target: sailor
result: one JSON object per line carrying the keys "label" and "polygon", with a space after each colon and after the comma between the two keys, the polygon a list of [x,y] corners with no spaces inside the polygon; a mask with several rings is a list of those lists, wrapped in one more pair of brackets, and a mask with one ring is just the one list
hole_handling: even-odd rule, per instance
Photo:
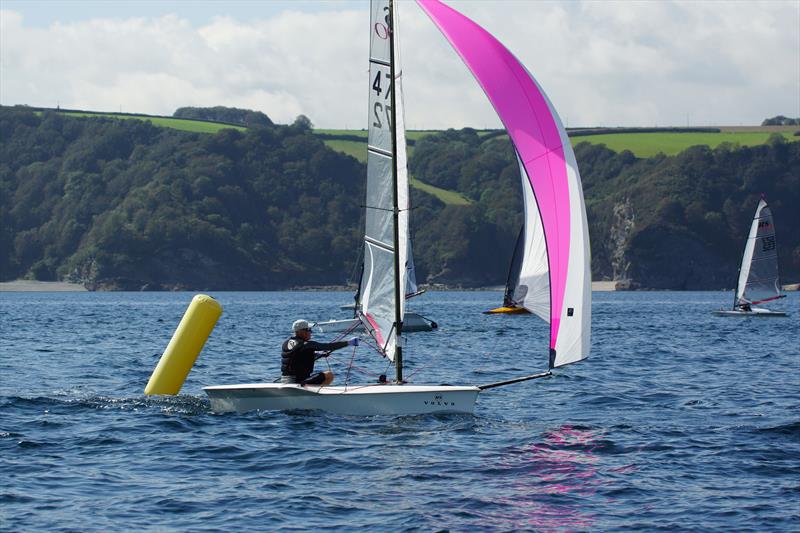
{"label": "sailor", "polygon": [[329,385],[335,377],[331,371],[326,371],[314,373],[314,364],[317,358],[326,357],[333,351],[340,349],[346,346],[358,346],[359,340],[356,336],[350,340],[330,343],[319,343],[311,340],[312,332],[308,321],[300,319],[293,323],[294,335],[285,341],[282,346],[282,355],[281,370],[282,374],[281,383],[298,383],[304,385]]}

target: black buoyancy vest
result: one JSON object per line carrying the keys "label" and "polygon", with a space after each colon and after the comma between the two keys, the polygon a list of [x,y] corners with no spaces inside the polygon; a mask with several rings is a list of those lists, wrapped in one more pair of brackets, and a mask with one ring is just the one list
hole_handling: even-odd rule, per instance
{"label": "black buoyancy vest", "polygon": [[298,372],[302,372],[303,369],[297,367],[299,362],[296,356],[302,351],[305,346],[305,342],[302,338],[296,337],[292,337],[283,342],[282,346],[281,361],[281,373],[285,376],[296,376]]}

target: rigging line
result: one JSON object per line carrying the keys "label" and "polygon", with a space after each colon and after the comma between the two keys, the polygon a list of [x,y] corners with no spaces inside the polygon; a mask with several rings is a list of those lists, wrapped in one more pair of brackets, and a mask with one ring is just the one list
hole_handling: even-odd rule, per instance
{"label": "rigging line", "polygon": [[[372,209],[381,211],[392,212],[396,211],[392,208],[386,208],[364,205],[360,205],[359,208]],[[413,208],[409,207],[410,208],[398,208],[397,211],[400,212],[406,211],[410,211],[417,208]]]}
{"label": "rigging line", "polygon": [[[363,374],[375,377],[379,375],[372,372],[366,370],[353,364],[349,367],[351,368],[355,371]],[[338,359],[333,356],[330,356],[332,360],[337,363],[341,363],[341,360]]]}
{"label": "rigging line", "polygon": [[[420,314],[422,313],[415,312],[417,315],[431,323],[431,325],[436,324],[435,321],[423,315]],[[407,301],[410,297],[416,296],[425,292],[424,290],[413,294],[411,296],[407,295],[406,296]]]}
{"label": "rigging line", "polygon": [[426,364],[419,367],[413,371],[406,377],[406,381],[410,381],[411,378],[417,373],[423,369],[427,368],[431,364],[429,363]]}
{"label": "rigging line", "polygon": [[[360,246],[358,254],[352,270],[350,278],[347,282],[355,282],[356,271],[363,267],[364,261],[363,262],[364,252],[364,243],[362,239]],[[358,282],[360,286],[361,276],[360,276]],[[359,263],[358,257],[362,258]]]}
{"label": "rigging line", "polygon": [[344,337],[348,335],[358,327],[361,325],[360,321],[356,321],[355,323],[345,330],[337,337],[335,337],[333,342],[337,342],[344,338]]}
{"label": "rigging line", "polygon": [[345,391],[349,383],[349,379],[355,356],[357,346],[353,346],[352,354],[350,360],[349,364],[347,368],[347,372],[345,378]]}
{"label": "rigging line", "polygon": [[366,340],[365,339],[364,344],[370,348],[382,357],[385,357],[385,354],[382,352],[377,344],[372,344]]}

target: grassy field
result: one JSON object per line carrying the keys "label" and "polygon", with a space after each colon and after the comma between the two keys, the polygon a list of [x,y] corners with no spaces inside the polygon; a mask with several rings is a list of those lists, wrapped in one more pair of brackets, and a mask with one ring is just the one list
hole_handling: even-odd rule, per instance
{"label": "grassy field", "polygon": [[61,113],[68,116],[77,117],[103,117],[119,119],[130,119],[148,121],[157,126],[191,132],[208,133],[215,133],[223,129],[236,129],[242,131],[247,129],[242,126],[235,126],[224,124],[166,117],[156,117],[140,115],[132,115],[93,113],[71,112],[62,112]]}
{"label": "grassy field", "polygon": [[[362,137],[363,141],[331,139],[325,139],[324,143],[332,149],[351,156],[366,164],[367,156],[366,144],[367,134],[366,130],[313,130],[317,133],[331,135],[344,135]],[[436,187],[416,179],[412,175],[409,182],[411,187],[421,190],[437,198],[447,205],[470,205],[472,201],[456,192]],[[408,131],[407,138],[415,140],[431,133],[430,131]],[[408,156],[412,155],[414,146],[407,146]]]}
{"label": "grassy field", "polygon": [[[618,152],[629,150],[636,156],[642,158],[651,157],[661,152],[667,155],[674,155],[694,145],[707,145],[714,148],[725,142],[747,146],[762,144],[776,131],[758,127],[747,128],[722,128],[721,133],[691,132],[682,133],[670,132],[636,133],[616,133],[597,135],[570,137],[573,146],[581,142],[588,142],[594,144],[604,144],[609,148]],[[366,149],[364,145],[366,138],[366,130],[315,130],[315,132],[337,135],[351,135],[365,138],[364,142],[345,140],[326,139],[325,143],[333,149],[348,154],[362,162],[366,162]],[[800,137],[793,137],[794,127],[777,131],[789,141],[799,141]],[[415,140],[434,132],[428,131],[408,131],[407,138]],[[413,146],[408,146],[409,158],[413,153]],[[486,134],[491,132],[478,132]]]}
{"label": "grassy field", "polygon": [[[362,137],[366,142],[367,134],[367,130],[349,130],[327,129],[315,129],[314,133],[330,135],[344,135]],[[415,141],[423,137],[432,133],[438,133],[438,131],[424,130],[409,130],[405,132],[407,139]]]}
{"label": "grassy field", "polygon": [[411,177],[410,180],[410,186],[423,191],[434,196],[447,205],[469,205],[473,203],[472,201],[456,192],[436,187]]}
{"label": "grassy field", "polygon": [[[615,151],[629,150],[637,157],[644,158],[653,156],[659,153],[674,155],[693,145],[705,145],[714,148],[725,142],[747,146],[762,144],[775,132],[780,133],[789,141],[800,141],[800,137],[792,136],[799,128],[795,126],[768,127],[752,126],[740,126],[738,127],[721,127],[719,133],[703,132],[670,132],[616,133],[571,137],[571,141],[573,145],[583,142],[602,144]],[[243,131],[246,127],[216,123],[165,117],[103,113],[59,111],[65,115],[76,117],[106,117],[120,119],[131,119],[148,121],[157,126],[192,132],[207,133],[215,133],[223,129],[235,129]],[[320,134],[357,137],[364,140],[324,139],[325,144],[335,150],[349,155],[362,162],[366,162],[366,130],[319,129],[314,132]],[[410,182],[412,186],[435,196],[445,203],[451,205],[467,205],[472,202],[455,191],[444,190],[412,178]],[[414,141],[436,132],[429,130],[411,130],[406,132],[407,139]],[[487,130],[477,132],[483,136],[497,130]],[[413,155],[414,147],[408,146],[408,156]]]}
{"label": "grassy field", "polygon": [[324,142],[328,147],[334,150],[348,155],[364,163],[365,163],[367,158],[366,141],[362,142],[351,141],[345,140],[325,139]]}
{"label": "grassy field", "polygon": [[[719,133],[701,133],[697,132],[685,133],[632,133],[597,135],[574,137],[570,139],[573,145],[584,141],[594,144],[604,144],[609,148],[618,152],[629,150],[636,156],[642,158],[650,157],[662,152],[667,155],[674,155],[693,145],[707,145],[713,149],[723,143],[728,142],[745,146],[751,146],[765,143],[773,132],[759,132],[745,131],[727,132],[723,131]],[[798,137],[793,137],[791,132],[779,132],[789,141],[800,140]]]}
{"label": "grassy field", "polygon": [[[604,144],[609,148],[618,152],[628,150],[640,158],[651,157],[659,153],[674,155],[692,146],[705,145],[714,148],[725,142],[747,146],[751,146],[765,143],[772,133],[780,133],[789,141],[800,141],[800,137],[794,137],[793,133],[798,127],[723,127],[719,133],[707,132],[661,132],[639,133],[616,133],[571,137],[573,146],[581,142],[588,142],[594,144]],[[342,135],[360,137],[364,141],[331,139],[324,139],[325,144],[335,150],[351,156],[362,162],[366,162],[366,130],[315,130],[315,134]],[[433,195],[448,205],[467,205],[472,202],[455,191],[445,190],[417,180],[412,177],[410,182],[411,186]],[[407,139],[417,140],[434,132],[427,131],[407,131]],[[408,146],[409,158],[413,153],[414,146]],[[478,134],[487,134],[493,131],[482,131]]]}

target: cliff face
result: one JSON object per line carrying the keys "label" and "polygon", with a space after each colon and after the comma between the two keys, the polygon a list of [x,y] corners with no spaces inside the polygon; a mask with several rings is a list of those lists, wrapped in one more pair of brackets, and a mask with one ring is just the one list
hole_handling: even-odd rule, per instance
{"label": "cliff face", "polygon": [[629,271],[631,263],[627,255],[631,235],[635,227],[635,218],[633,208],[630,201],[627,197],[624,202],[620,202],[614,205],[613,212],[613,221],[610,231],[610,252],[613,281],[625,281],[629,279],[630,275]]}
{"label": "cliff face", "polygon": [[695,236],[681,228],[665,225],[652,225],[632,236],[629,249],[630,266],[629,271],[632,288],[666,289],[677,290],[706,290],[710,288],[730,288],[733,281],[731,271],[736,269],[727,260],[712,250]]}

